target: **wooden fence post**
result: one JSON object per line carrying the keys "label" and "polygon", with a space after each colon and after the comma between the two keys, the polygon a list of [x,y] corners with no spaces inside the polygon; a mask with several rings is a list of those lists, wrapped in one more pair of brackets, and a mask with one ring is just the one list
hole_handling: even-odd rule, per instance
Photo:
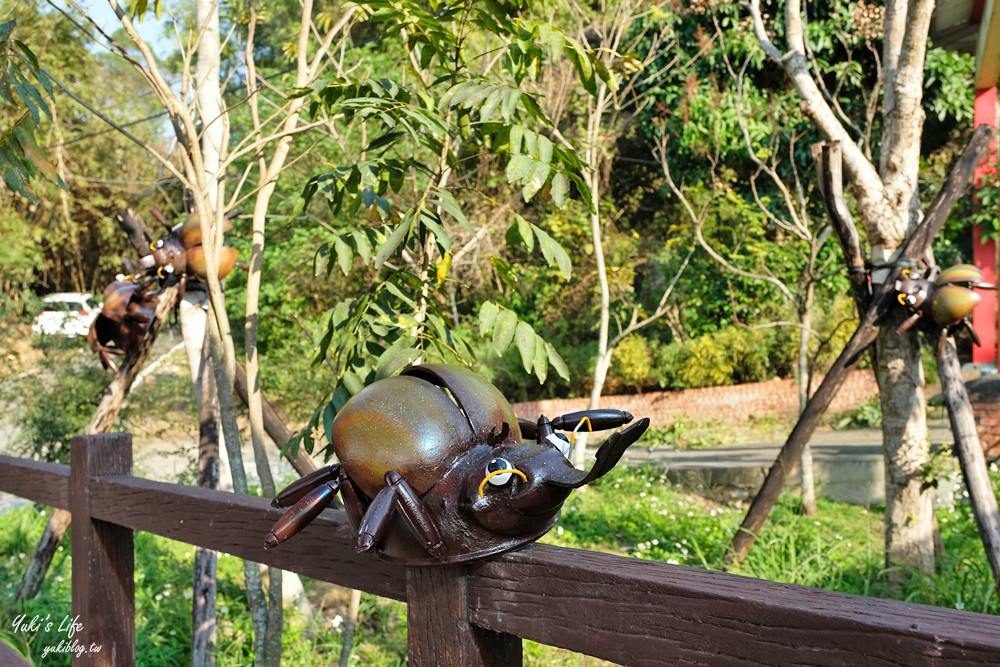
{"label": "wooden fence post", "polygon": [[74,655],[73,667],[134,667],[136,658],[134,608],[134,543],[131,529],[91,518],[89,488],[91,477],[132,475],[132,438],[128,433],[74,436],[71,446],[70,505],[74,526],[72,533],[72,610],[73,636],[78,648]]}
{"label": "wooden fence post", "polygon": [[406,577],[409,661],[410,667],[520,667],[523,663],[520,637],[491,631],[469,624],[468,575],[467,566],[408,568]]}

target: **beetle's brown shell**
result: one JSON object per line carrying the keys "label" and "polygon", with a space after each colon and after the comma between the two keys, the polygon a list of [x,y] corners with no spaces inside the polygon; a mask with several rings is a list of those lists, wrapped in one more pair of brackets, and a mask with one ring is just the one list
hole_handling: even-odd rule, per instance
{"label": "beetle's brown shell", "polygon": [[[199,217],[195,214],[191,214],[181,227],[180,234],[184,248],[189,249],[202,244],[202,232]],[[228,218],[224,218],[223,223],[223,232],[229,231],[234,227]]]}
{"label": "beetle's brown shell", "polygon": [[[410,367],[400,375],[383,379],[367,387],[349,400],[338,413],[331,428],[331,443],[349,477],[371,499],[383,486],[385,473],[392,470],[402,475],[418,495],[422,495],[438,483],[462,456],[478,443],[494,444],[519,442],[521,436],[513,409],[496,388],[482,377],[464,368],[435,364]],[[508,423],[507,435],[500,439],[502,423]]]}
{"label": "beetle's brown shell", "polygon": [[[204,247],[199,245],[186,250],[187,264],[192,273],[203,280],[207,278],[208,272],[204,252]],[[225,278],[231,271],[235,265],[238,256],[238,252],[235,248],[224,246],[221,250],[221,254],[219,266],[219,279]]]}
{"label": "beetle's brown shell", "polygon": [[456,405],[442,390],[421,379],[403,376],[384,379],[364,389],[348,401],[337,415],[331,430],[331,440],[338,457],[351,479],[369,498],[373,498],[383,486],[385,473],[393,469],[402,475],[418,494],[423,494],[437,482],[471,444],[472,432],[468,422]]}
{"label": "beetle's brown shell", "polygon": [[937,284],[947,283],[964,282],[980,283],[983,278],[982,271],[976,266],[969,264],[958,264],[947,268],[941,272],[936,281]]}
{"label": "beetle's brown shell", "polygon": [[931,315],[935,323],[941,326],[949,326],[959,322],[971,313],[972,309],[980,302],[981,298],[979,294],[967,288],[952,284],[944,284],[935,289],[931,298]]}

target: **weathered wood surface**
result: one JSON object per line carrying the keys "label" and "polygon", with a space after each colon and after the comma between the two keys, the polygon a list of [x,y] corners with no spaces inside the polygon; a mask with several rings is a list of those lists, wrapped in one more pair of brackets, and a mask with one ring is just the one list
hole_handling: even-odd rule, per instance
{"label": "weathered wood surface", "polygon": [[135,664],[134,552],[133,533],[129,528],[95,518],[89,488],[98,475],[132,475],[131,434],[107,434],[75,437],[71,442],[71,498],[70,507],[75,523],[72,533],[72,611],[79,624],[73,637],[85,650],[73,658],[74,667],[121,667]]}
{"label": "weathered wood surface", "polygon": [[[799,460],[821,419],[849,372],[876,339],[884,316],[895,303],[893,297],[895,280],[900,274],[902,266],[895,266],[885,282],[877,287],[857,329],[807,404],[769,471],[731,543],[726,558],[727,563],[740,563],[744,560],[785,484],[789,474]],[[960,157],[953,165],[946,180],[921,222],[901,246],[899,258],[903,260],[915,260],[923,256],[932,240],[940,230],[955,204],[968,187],[975,168],[980,162],[992,140],[993,127],[982,125],[976,131]]]}
{"label": "weathered wood surface", "polygon": [[285,510],[270,507],[268,499],[134,478],[96,480],[91,484],[92,515],[137,530],[146,531],[337,584],[396,599],[405,599],[405,576],[403,567],[375,559],[369,554],[357,554],[354,548],[356,537],[346,515],[340,511],[325,511],[292,540],[272,550],[263,550],[263,538]]}
{"label": "weathered wood surface", "polygon": [[951,341],[947,341],[937,355],[937,364],[942,386],[942,391],[954,438],[954,450],[958,458],[978,529],[994,579],[994,585],[1000,595],[1000,510],[989,475],[983,451],[979,439],[972,406],[961,373],[961,368],[957,353]]}
{"label": "weathered wood surface", "polygon": [[26,660],[6,644],[0,640],[0,664],[4,667],[33,667],[31,663]]}
{"label": "weathered wood surface", "polygon": [[407,575],[408,664],[414,667],[520,667],[522,660],[521,639],[506,633],[496,632],[470,625],[468,614],[468,569],[462,565],[436,568],[408,568]]}
{"label": "weathered wood surface", "polygon": [[704,664],[717,665],[773,664],[856,665],[906,665],[931,664],[996,665],[1000,659],[1000,617],[874,599],[605,554],[537,545],[472,568],[469,584],[470,619],[475,625],[607,659],[624,665]]}
{"label": "weathered wood surface", "polygon": [[[1000,617],[848,595],[612,555],[539,545],[468,567],[466,578],[459,568],[409,570],[354,552],[353,532],[343,511],[327,510],[294,539],[269,552],[261,549],[262,538],[282,510],[271,508],[265,499],[125,477],[101,477],[89,480],[89,517],[236,555],[312,577],[398,599],[410,598],[415,665],[428,664],[441,641],[455,643],[456,660],[491,659],[481,648],[491,644],[492,656],[507,656],[496,664],[518,664],[513,636],[544,642],[628,665],[703,664],[991,664],[1000,663]],[[0,489],[13,490],[11,470],[32,475],[23,465],[0,459]],[[454,638],[465,622],[477,629],[464,639]],[[44,474],[61,485],[61,471],[49,469]]]}
{"label": "weathered wood surface", "polygon": [[3,455],[0,455],[0,490],[31,501],[65,510],[69,510],[69,487],[70,465],[42,462]]}

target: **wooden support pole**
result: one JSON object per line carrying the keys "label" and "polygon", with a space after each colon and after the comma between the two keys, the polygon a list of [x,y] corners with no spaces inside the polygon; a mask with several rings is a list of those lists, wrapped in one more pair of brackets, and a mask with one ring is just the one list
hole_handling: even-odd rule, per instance
{"label": "wooden support pole", "polygon": [[468,575],[466,566],[408,568],[406,573],[409,664],[413,667],[520,667],[522,663],[521,641],[518,637],[473,626],[469,622]]}
{"label": "wooden support pole", "polygon": [[962,378],[960,365],[955,347],[949,339],[937,355],[937,362],[945,404],[947,408],[954,439],[954,449],[959,461],[975,519],[993,576],[996,589],[1000,595],[1000,512],[978,436],[974,416],[968,394]]}
{"label": "wooden support pole", "polygon": [[92,518],[90,508],[90,483],[94,477],[131,475],[132,465],[131,434],[106,434],[74,437],[71,446],[70,507],[75,522],[72,538],[72,611],[73,635],[70,641],[75,643],[73,667],[130,667],[135,665],[134,556],[133,532],[129,528]]}
{"label": "wooden support pole", "polygon": [[818,158],[816,163],[817,175],[823,198],[824,205],[843,252],[854,299],[859,313],[863,313],[869,305],[870,296],[865,260],[856,226],[844,199],[842,168],[842,150],[838,142],[828,142],[813,145],[813,155]]}
{"label": "wooden support pole", "polygon": [[[731,543],[725,559],[727,563],[738,564],[744,560],[775,503],[791,469],[798,463],[803,449],[811,438],[821,418],[850,371],[877,337],[882,320],[894,302],[893,298],[895,278],[900,275],[900,266],[895,266],[886,280],[875,292],[859,326],[807,405],[778,455]],[[993,130],[987,126],[980,126],[950,171],[948,177],[923,219],[900,249],[899,258],[903,260],[914,260],[924,255],[932,240],[947,219],[949,213],[968,186],[974,169],[989,146]]]}

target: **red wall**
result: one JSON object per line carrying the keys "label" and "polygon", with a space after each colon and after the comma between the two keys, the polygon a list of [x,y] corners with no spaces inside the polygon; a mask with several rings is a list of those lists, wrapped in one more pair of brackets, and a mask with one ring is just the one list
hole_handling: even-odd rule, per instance
{"label": "red wall", "polygon": [[[997,295],[996,291],[979,290],[982,302],[973,310],[973,326],[981,342],[981,346],[973,346],[973,361],[977,363],[996,363],[996,339],[997,333],[995,312]],[[996,284],[995,257],[995,241],[980,242],[980,228],[976,226],[973,232],[973,263],[982,270],[986,282]],[[974,126],[984,124],[997,125],[997,87],[975,91]],[[975,173],[976,181],[991,172],[995,173],[996,155],[994,146],[989,157],[980,164]]]}

